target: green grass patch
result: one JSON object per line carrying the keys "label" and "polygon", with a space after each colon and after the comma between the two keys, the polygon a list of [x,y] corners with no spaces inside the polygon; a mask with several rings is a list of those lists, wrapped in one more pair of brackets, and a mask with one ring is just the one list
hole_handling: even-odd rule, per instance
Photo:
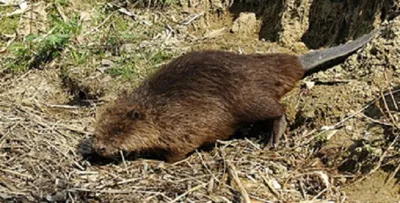
{"label": "green grass patch", "polygon": [[72,58],[74,66],[75,65],[79,65],[83,64],[87,61],[89,54],[90,53],[84,50],[72,49],[70,49],[69,55],[70,53],[70,58]]}
{"label": "green grass patch", "polygon": [[[9,35],[14,34],[17,30],[19,23],[19,21],[20,15],[13,15],[15,16],[6,17],[2,17],[0,21],[0,34],[2,35],[7,34]],[[5,15],[13,12],[13,11],[17,9],[14,7],[8,6],[10,7],[0,7],[0,15],[4,16]]]}
{"label": "green grass patch", "polygon": [[[76,39],[82,33],[82,26],[79,22],[79,15],[75,13],[78,10],[70,9],[70,6],[77,6],[68,0],[52,0],[51,5],[47,7],[48,29],[39,34],[31,34],[14,42],[8,47],[9,57],[5,60],[6,64],[0,71],[13,72],[19,72],[28,70],[34,68],[41,68],[58,57],[60,65],[67,75],[69,68],[81,67],[94,72],[99,66],[98,62],[104,59],[109,59],[115,63],[105,72],[111,76],[129,80],[134,80],[150,73],[163,63],[172,58],[175,54],[170,51],[155,47],[150,47],[138,48],[143,41],[151,41],[154,37],[165,29],[164,24],[161,22],[150,25],[145,25],[138,21],[118,12],[114,14],[103,24],[102,24],[111,13],[103,9],[96,13],[91,13],[92,17],[90,23],[90,27],[86,28],[85,33],[95,27],[101,25],[98,30],[95,30],[88,35],[83,36],[84,43],[80,44]],[[105,7],[100,1],[92,0],[84,0],[79,5],[80,8],[90,4],[99,8]],[[63,7],[64,13],[68,18],[65,22],[57,10],[57,6]],[[166,5],[173,2],[172,0],[158,2]],[[18,22],[15,22],[14,30],[18,27]]]}
{"label": "green grass patch", "polygon": [[13,57],[9,59],[8,64],[6,64],[5,71],[18,72],[27,70],[31,68],[41,68],[46,63],[51,61],[60,55],[62,51],[70,41],[71,38],[79,34],[81,27],[78,23],[79,16],[75,14],[65,22],[58,15],[50,15],[50,27],[47,35],[30,34],[25,37],[22,42],[14,42],[9,46],[8,50],[12,53]]}
{"label": "green grass patch", "polygon": [[[124,80],[130,80],[134,81],[139,77],[143,77],[150,73],[155,68],[166,61],[172,58],[175,55],[170,51],[160,49],[146,48],[137,49],[143,41],[149,41],[157,34],[163,31],[164,27],[162,24],[154,24],[151,26],[144,25],[139,22],[133,20],[128,16],[116,14],[98,31],[92,36],[90,46],[71,49],[69,48],[70,54],[67,60],[68,62],[74,61],[74,65],[79,65],[83,67],[93,67],[89,69],[95,70],[93,61],[100,61],[105,58],[113,61],[114,63],[110,68],[106,70],[106,73],[114,77],[120,78]],[[105,14],[101,16],[102,17],[94,20],[101,22],[108,16]]]}
{"label": "green grass patch", "polygon": [[168,51],[162,50],[155,50],[153,51],[146,51],[142,53],[135,54],[135,55],[129,58],[124,58],[120,60],[109,69],[107,71],[108,74],[115,77],[119,76],[126,80],[133,80],[141,76],[144,77],[156,70],[160,65],[166,62],[171,59],[174,55],[173,53]]}

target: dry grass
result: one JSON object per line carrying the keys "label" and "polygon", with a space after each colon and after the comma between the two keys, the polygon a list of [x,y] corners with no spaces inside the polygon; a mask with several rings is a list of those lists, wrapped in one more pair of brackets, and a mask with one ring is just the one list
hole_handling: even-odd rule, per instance
{"label": "dry grass", "polygon": [[[1,198],[18,201],[33,201],[38,200],[79,202],[94,201],[104,202],[130,200],[138,202],[145,200],[151,202],[203,202],[207,201],[222,202],[245,200],[244,202],[263,202],[273,200],[289,201],[312,200],[329,200],[340,203],[346,199],[346,195],[342,193],[338,184],[344,179],[348,179],[349,175],[342,175],[325,167],[314,155],[315,148],[310,147],[318,133],[310,132],[285,141],[281,147],[274,151],[260,150],[258,142],[250,140],[221,141],[211,152],[196,152],[185,160],[171,165],[163,162],[147,160],[127,161],[117,164],[87,156],[91,149],[84,145],[91,131],[86,129],[96,108],[62,105],[49,105],[35,100],[23,101],[8,97],[4,92],[1,96],[0,108],[1,162],[0,170],[1,190]],[[370,173],[379,168],[385,158],[395,155],[392,149],[394,144],[398,144],[398,134]],[[15,84],[1,86],[12,88]],[[46,94],[49,92],[37,92],[37,94]],[[390,178],[394,177],[397,171],[394,171]]]}
{"label": "dry grass", "polygon": [[[62,119],[48,112],[53,111],[53,107],[47,107],[37,103],[15,103],[2,97],[1,107],[2,113],[0,118],[1,124],[2,161],[0,170],[2,175],[2,192],[3,198],[16,197],[21,200],[32,200],[36,199],[80,201],[96,200],[100,201],[114,201],[128,199],[154,201],[176,202],[180,200],[189,201],[202,201],[209,200],[218,202],[227,200],[234,201],[242,198],[263,201],[274,199],[297,201],[302,199],[309,200],[321,198],[340,200],[343,196],[338,194],[338,190],[320,164],[311,162],[308,156],[300,148],[288,151],[284,148],[273,152],[258,150],[258,144],[248,140],[221,142],[218,147],[210,152],[197,152],[185,160],[171,165],[162,162],[145,160],[139,161],[129,161],[117,165],[111,164],[101,165],[100,161],[90,163],[77,154],[75,147],[79,145],[80,140],[91,133],[86,133],[84,127],[85,121]],[[75,112],[75,117],[86,117],[94,109],[85,109],[63,106],[58,111],[68,113]]]}

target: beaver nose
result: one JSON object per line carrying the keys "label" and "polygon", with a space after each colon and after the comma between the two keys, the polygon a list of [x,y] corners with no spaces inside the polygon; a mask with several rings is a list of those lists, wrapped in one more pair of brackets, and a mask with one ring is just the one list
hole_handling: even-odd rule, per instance
{"label": "beaver nose", "polygon": [[106,149],[105,145],[101,144],[102,143],[97,143],[94,148],[95,148],[95,151],[100,154],[104,154],[106,151]]}
{"label": "beaver nose", "polygon": [[103,154],[105,153],[106,149],[104,146],[101,146],[97,148],[98,153]]}

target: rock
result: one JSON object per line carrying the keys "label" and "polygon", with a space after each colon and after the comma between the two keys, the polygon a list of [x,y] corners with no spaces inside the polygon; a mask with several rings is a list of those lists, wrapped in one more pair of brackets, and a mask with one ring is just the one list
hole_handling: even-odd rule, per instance
{"label": "rock", "polygon": [[64,202],[67,198],[67,193],[65,192],[55,192],[54,194],[50,194],[46,196],[46,200],[50,202]]}
{"label": "rock", "polygon": [[230,31],[236,34],[252,34],[256,32],[258,25],[255,13],[246,13],[242,12],[237,19],[233,22],[233,25]]}

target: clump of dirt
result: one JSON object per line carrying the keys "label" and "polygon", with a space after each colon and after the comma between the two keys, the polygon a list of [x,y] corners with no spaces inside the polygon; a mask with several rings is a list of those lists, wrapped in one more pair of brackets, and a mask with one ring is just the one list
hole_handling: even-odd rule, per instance
{"label": "clump of dirt", "polygon": [[239,17],[234,21],[231,30],[232,32],[238,34],[254,34],[257,29],[258,24],[254,13],[240,13]]}

